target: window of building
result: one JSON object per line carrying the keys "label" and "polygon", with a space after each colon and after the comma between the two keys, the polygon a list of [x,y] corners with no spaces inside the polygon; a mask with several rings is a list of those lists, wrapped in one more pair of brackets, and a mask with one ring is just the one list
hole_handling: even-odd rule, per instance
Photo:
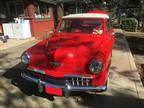
{"label": "window of building", "polygon": [[24,16],[24,5],[22,1],[9,1],[7,2],[8,16],[11,17]]}

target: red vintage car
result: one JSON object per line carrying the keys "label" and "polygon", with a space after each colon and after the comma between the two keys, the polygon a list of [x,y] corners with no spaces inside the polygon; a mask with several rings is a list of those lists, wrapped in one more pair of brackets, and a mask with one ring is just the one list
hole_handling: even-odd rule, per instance
{"label": "red vintage car", "polygon": [[23,53],[21,58],[24,65],[27,71],[21,73],[22,78],[23,78],[37,84],[40,92],[44,92],[48,94],[56,95],[63,96],[61,95],[69,96],[70,92],[77,91],[94,91],[94,92],[107,90],[108,72],[109,67],[111,62],[112,50],[115,41],[113,28],[112,27],[110,18],[107,12],[101,11],[92,11],[88,13],[77,14],[73,14],[62,17],[62,19],[59,23],[57,29],[55,30],[52,38],[45,39],[28,49]]}

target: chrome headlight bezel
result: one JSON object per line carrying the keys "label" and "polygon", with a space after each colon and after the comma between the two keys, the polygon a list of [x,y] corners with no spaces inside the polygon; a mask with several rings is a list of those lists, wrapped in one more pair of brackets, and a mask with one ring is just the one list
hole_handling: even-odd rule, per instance
{"label": "chrome headlight bezel", "polygon": [[94,59],[90,62],[90,63],[88,68],[91,73],[93,74],[97,74],[101,72],[103,68],[103,64],[100,60]]}
{"label": "chrome headlight bezel", "polygon": [[29,56],[28,52],[24,52],[21,57],[21,62],[26,65],[28,65],[30,62],[30,54]]}

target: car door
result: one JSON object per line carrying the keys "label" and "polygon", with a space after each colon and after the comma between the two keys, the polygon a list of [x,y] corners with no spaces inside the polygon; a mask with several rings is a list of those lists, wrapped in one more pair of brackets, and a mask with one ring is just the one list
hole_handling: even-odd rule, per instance
{"label": "car door", "polygon": [[112,49],[114,44],[114,31],[112,27],[112,24],[110,19],[107,19],[106,22],[106,38],[107,42],[105,43],[107,43],[108,51],[110,51],[110,53],[112,53]]}
{"label": "car door", "polygon": [[114,44],[114,34],[112,26],[110,22],[110,19],[105,19],[105,30],[104,37],[103,42],[104,40],[103,44],[104,44],[103,52],[105,56],[105,59],[107,63],[106,62],[107,66],[108,66],[111,60],[112,53],[112,49]]}

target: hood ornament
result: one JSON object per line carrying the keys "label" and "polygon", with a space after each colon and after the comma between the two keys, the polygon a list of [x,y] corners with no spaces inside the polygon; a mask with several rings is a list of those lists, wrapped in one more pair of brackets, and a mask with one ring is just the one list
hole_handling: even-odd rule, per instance
{"label": "hood ornament", "polygon": [[54,46],[56,49],[59,48],[59,44],[55,44]]}

